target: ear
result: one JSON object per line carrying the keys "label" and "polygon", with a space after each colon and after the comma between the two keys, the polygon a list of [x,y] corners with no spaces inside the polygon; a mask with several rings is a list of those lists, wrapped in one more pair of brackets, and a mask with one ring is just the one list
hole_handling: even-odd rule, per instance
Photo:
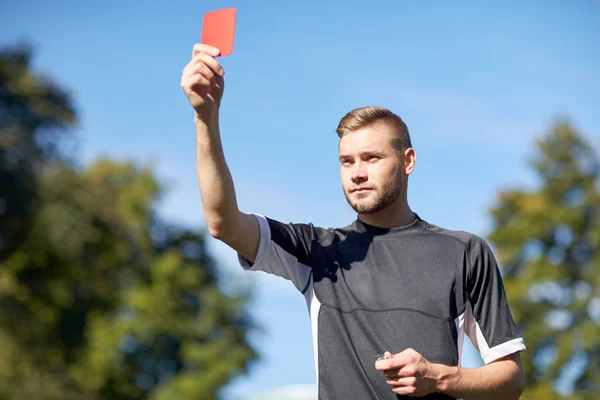
{"label": "ear", "polygon": [[404,171],[406,175],[410,175],[413,171],[415,167],[416,163],[416,153],[414,149],[413,148],[409,148],[405,150],[404,155]]}

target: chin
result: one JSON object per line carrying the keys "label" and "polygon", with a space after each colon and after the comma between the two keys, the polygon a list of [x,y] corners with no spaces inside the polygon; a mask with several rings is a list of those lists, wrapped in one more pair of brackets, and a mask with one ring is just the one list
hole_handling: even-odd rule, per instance
{"label": "chin", "polygon": [[362,214],[369,214],[375,212],[375,204],[373,204],[367,203],[369,204],[361,203],[353,203],[352,207],[357,213]]}
{"label": "chin", "polygon": [[374,212],[379,211],[378,203],[377,199],[368,199],[371,197],[371,193],[368,193],[365,197],[356,198],[357,194],[353,193],[346,193],[346,199],[348,203],[354,211],[360,214],[369,214]]}

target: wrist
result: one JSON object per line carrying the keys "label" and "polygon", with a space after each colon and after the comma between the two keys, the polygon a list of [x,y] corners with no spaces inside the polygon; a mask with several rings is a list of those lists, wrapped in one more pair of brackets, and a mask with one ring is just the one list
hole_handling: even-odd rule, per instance
{"label": "wrist", "polygon": [[212,111],[200,113],[196,111],[194,113],[194,124],[199,128],[206,128],[210,129],[218,126],[218,109]]}
{"label": "wrist", "polygon": [[452,390],[454,385],[453,383],[458,380],[461,373],[461,368],[457,366],[449,366],[441,364],[434,364],[435,369],[435,373],[436,391],[438,392],[445,393]]}

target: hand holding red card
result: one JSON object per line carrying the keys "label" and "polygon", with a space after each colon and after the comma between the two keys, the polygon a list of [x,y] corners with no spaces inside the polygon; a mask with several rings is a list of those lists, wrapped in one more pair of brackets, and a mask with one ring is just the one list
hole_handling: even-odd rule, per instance
{"label": "hand holding red card", "polygon": [[231,54],[233,50],[236,18],[236,8],[227,8],[208,12],[204,15],[202,27],[202,34],[201,43],[216,47],[220,51],[219,56],[226,56]]}

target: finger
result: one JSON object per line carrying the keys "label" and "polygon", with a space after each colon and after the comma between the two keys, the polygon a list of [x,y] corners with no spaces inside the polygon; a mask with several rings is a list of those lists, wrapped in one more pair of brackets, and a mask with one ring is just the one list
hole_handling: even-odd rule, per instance
{"label": "finger", "polygon": [[190,62],[184,69],[182,73],[182,77],[194,75],[200,73],[209,79],[216,75],[221,76],[224,72],[220,65],[214,67],[218,69],[215,71],[203,61],[200,60],[196,63]]}
{"label": "finger", "polygon": [[411,395],[415,394],[416,390],[416,387],[412,386],[404,386],[402,387],[397,387],[392,389],[393,392],[398,394],[411,396]]}
{"label": "finger", "polygon": [[213,82],[214,87],[219,90],[222,90],[224,87],[224,80],[222,76],[216,76],[214,81]]}
{"label": "finger", "polygon": [[419,358],[420,356],[421,355],[414,350],[410,348],[394,355],[393,359],[403,366],[409,364],[416,362]]}
{"label": "finger", "polygon": [[193,71],[201,64],[207,65],[214,73],[220,75],[224,75],[224,70],[220,63],[215,59],[209,55],[205,53],[199,53],[193,57],[191,61],[186,66],[183,73],[186,74],[186,73],[190,75],[194,73]]}
{"label": "finger", "polygon": [[199,74],[203,76],[210,81],[212,81],[215,76],[214,72],[205,64],[203,63],[199,63],[194,69],[190,70],[189,76],[193,76]]}
{"label": "finger", "polygon": [[378,370],[385,370],[394,369],[392,368],[400,369],[405,366],[408,362],[405,357],[399,358],[401,357],[392,357],[394,358],[385,359],[387,360],[376,361],[375,365],[375,369]]}
{"label": "finger", "polygon": [[215,56],[219,55],[220,51],[215,47],[206,44],[198,43],[193,46],[192,57],[201,52]]}
{"label": "finger", "polygon": [[222,93],[224,88],[224,82],[223,78],[217,76],[214,80],[210,80],[200,74],[196,74],[191,76],[182,78],[181,82],[181,86],[186,93],[190,93],[194,92],[198,94],[203,93],[207,93],[211,92],[218,93]]}
{"label": "finger", "polygon": [[407,357],[405,356],[412,357],[418,357],[421,355],[417,351],[411,348],[407,348],[401,352],[394,355],[394,357]]}
{"label": "finger", "polygon": [[202,88],[209,88],[212,83],[203,76],[199,74],[195,75],[182,79],[181,85],[183,89],[187,92],[192,91],[197,91]]}
{"label": "finger", "polygon": [[400,369],[397,375],[401,377],[403,377],[416,376],[417,372],[417,368],[415,364],[409,364]]}
{"label": "finger", "polygon": [[416,384],[416,378],[414,377],[404,377],[406,378],[390,379],[386,380],[386,383],[392,386],[396,387],[400,387],[400,386],[404,387],[411,386],[415,386]]}
{"label": "finger", "polygon": [[399,377],[400,368],[392,368],[392,369],[384,370],[383,373],[387,378],[395,378]]}

